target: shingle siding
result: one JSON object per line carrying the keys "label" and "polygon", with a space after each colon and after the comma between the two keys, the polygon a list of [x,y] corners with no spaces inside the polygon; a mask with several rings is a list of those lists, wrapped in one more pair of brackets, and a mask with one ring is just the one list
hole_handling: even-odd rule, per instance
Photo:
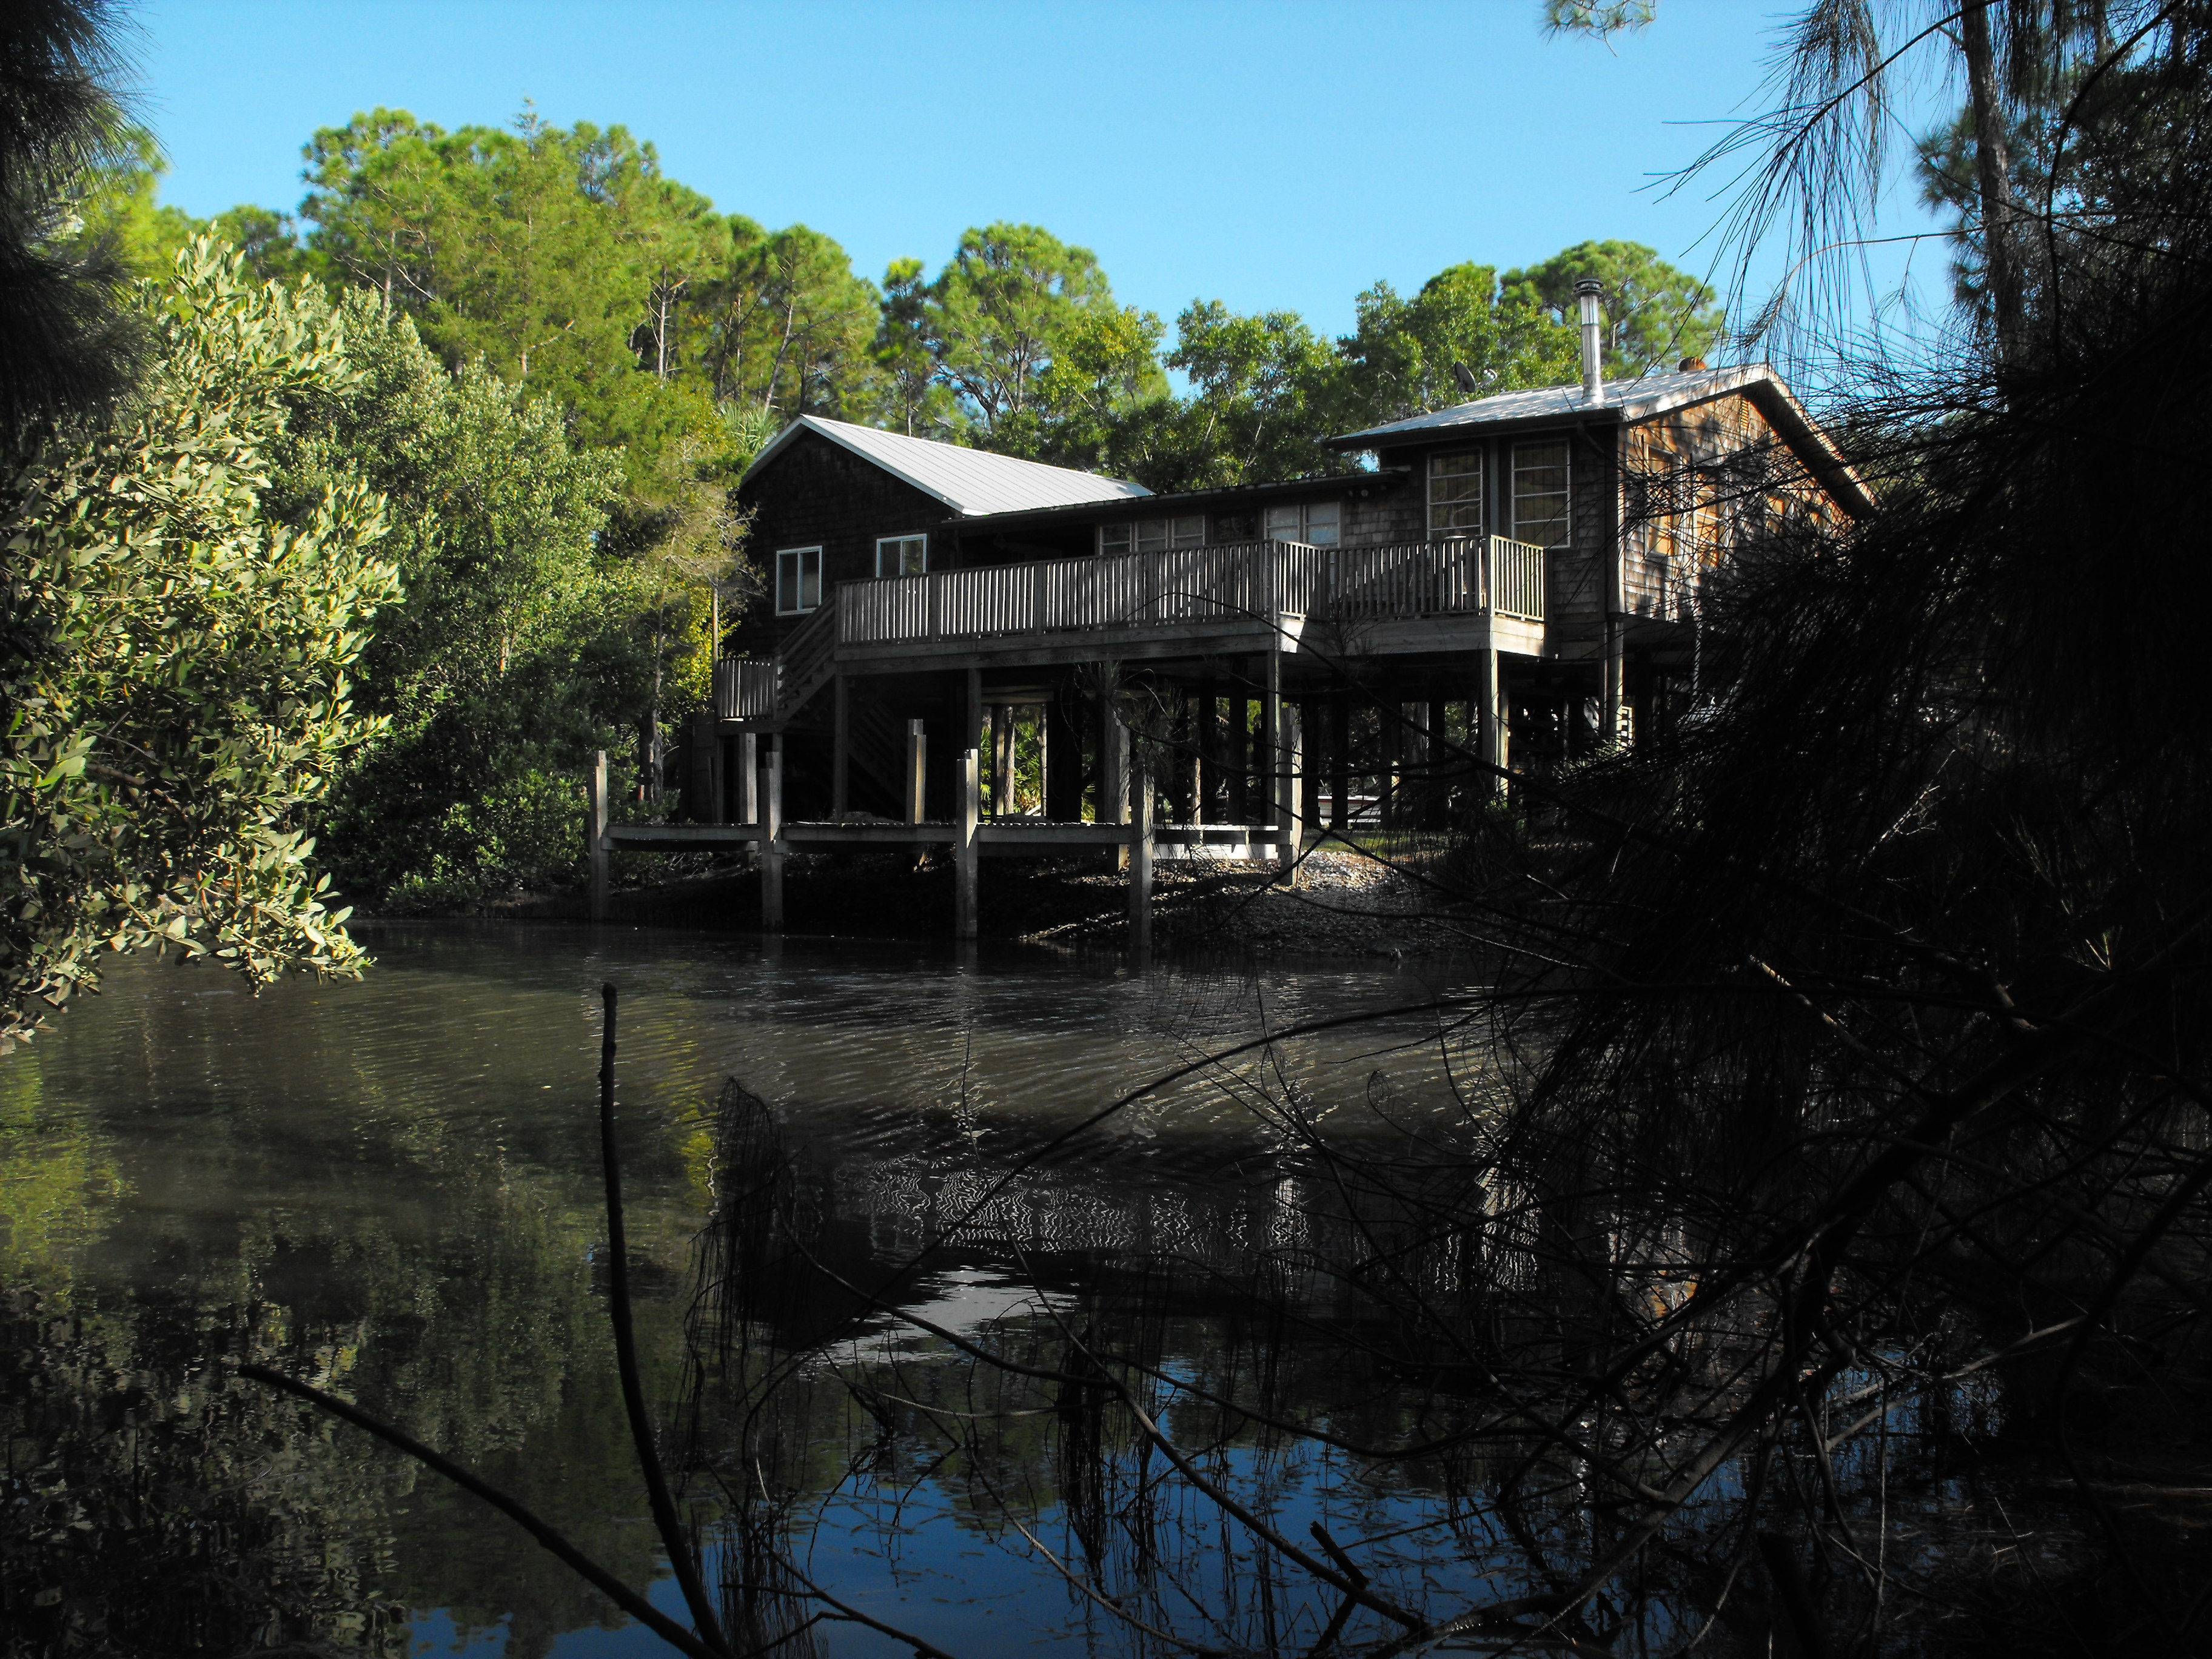
{"label": "shingle siding", "polygon": [[1400,479],[1378,484],[1370,495],[1346,501],[1344,540],[1346,545],[1376,545],[1422,541],[1426,536],[1425,501],[1417,480]]}
{"label": "shingle siding", "polygon": [[882,536],[930,532],[932,567],[941,566],[950,545],[941,529],[954,515],[946,505],[860,457],[809,431],[798,436],[739,488],[739,501],[753,512],[747,538],[753,557],[766,575],[766,590],[749,611],[740,648],[763,656],[804,617],[775,616],[775,554],[781,549],[820,545],[823,550],[823,603],[830,604],[837,582],[874,576],[875,539]]}

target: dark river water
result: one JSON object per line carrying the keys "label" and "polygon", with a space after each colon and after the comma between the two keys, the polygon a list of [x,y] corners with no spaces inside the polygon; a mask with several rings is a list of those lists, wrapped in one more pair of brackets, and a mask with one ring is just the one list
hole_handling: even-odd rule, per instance
{"label": "dark river water", "polygon": [[[980,1194],[1005,1159],[1195,1056],[1297,1022],[1425,1000],[1450,981],[1444,970],[1323,966],[1269,972],[1079,962],[1037,955],[544,927],[380,927],[366,934],[378,963],[359,984],[285,983],[256,998],[219,972],[131,959],[31,1045],[0,1060],[0,1285],[9,1485],[0,1583],[9,1652],[234,1653],[306,1644],[369,1651],[589,1655],[665,1651],[503,1520],[363,1435],[234,1375],[246,1358],[337,1390],[505,1486],[667,1610],[678,1610],[624,1433],[607,1322],[594,1079],[603,980],[623,993],[620,1101],[647,1391],[671,1425],[697,1418],[685,1338],[700,1236],[718,1183],[714,1102],[732,1077],[767,1102],[836,1257],[851,1275],[902,1260]],[[995,1200],[994,1249],[952,1248],[899,1285],[897,1297],[956,1335],[1050,1315],[1054,1283],[1077,1295],[1081,1263],[1133,1237],[1235,1231],[1241,1194],[1268,1176],[1274,1130],[1253,1091],[1292,1090],[1308,1114],[1390,1133],[1400,1112],[1455,1109],[1469,1086],[1465,1060],[1414,1015],[1206,1067],[1085,1134],[1043,1180]],[[841,1599],[961,1653],[1106,1651],[1119,1642],[1046,1556],[1085,1547],[1058,1453],[1008,1442],[998,1478],[1021,1488],[1034,1538],[992,1520],[911,1425],[884,1427],[860,1466],[848,1388],[794,1418],[783,1497],[809,1574]],[[1366,1531],[1429,1500],[1413,1473],[1383,1492],[1311,1457],[1273,1465],[1249,1439],[1215,1449],[1223,1475],[1258,1483],[1290,1532],[1340,1504],[1361,1507]],[[950,1349],[885,1316],[823,1310],[846,1360],[911,1394],[941,1387]],[[1242,1547],[1225,1537],[1188,1593],[1287,1632],[1316,1618],[1290,1587],[1231,1585]],[[902,1653],[892,1638],[845,1621],[813,1626],[780,1652]],[[1185,1319],[1163,1328],[1161,1364],[1204,1367],[1218,1329]],[[1054,1265],[1021,1277],[1007,1251]]]}

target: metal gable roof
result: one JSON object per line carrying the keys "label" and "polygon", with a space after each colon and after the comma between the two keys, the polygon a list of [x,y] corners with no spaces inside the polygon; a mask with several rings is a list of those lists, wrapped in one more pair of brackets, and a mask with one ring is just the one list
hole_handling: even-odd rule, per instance
{"label": "metal gable roof", "polygon": [[1333,447],[1371,447],[1379,441],[1445,433],[1457,428],[1509,422],[1570,418],[1601,411],[1629,421],[1763,383],[1778,384],[1771,370],[1763,365],[1678,372],[1603,382],[1598,402],[1585,402],[1579,382],[1501,393],[1330,439]]}
{"label": "metal gable roof", "polygon": [[787,425],[754,459],[744,477],[749,480],[803,431],[811,431],[858,455],[967,516],[1093,503],[1148,495],[1151,492],[1133,483],[812,416],[802,416]]}
{"label": "metal gable roof", "polygon": [[1449,436],[1455,431],[1564,421],[1595,415],[1627,423],[1741,391],[1801,453],[1829,489],[1855,514],[1869,510],[1873,498],[1840,451],[1769,366],[1762,364],[1676,372],[1603,382],[1597,402],[1584,402],[1579,383],[1502,393],[1330,439],[1329,447],[1345,449],[1374,448],[1392,441]]}

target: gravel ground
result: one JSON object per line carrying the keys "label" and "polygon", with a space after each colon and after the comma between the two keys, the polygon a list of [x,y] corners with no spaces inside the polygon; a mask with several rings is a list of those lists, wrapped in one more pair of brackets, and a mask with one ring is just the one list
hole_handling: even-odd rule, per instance
{"label": "gravel ground", "polygon": [[[1309,852],[1291,884],[1270,864],[1224,861],[1177,861],[1155,866],[1155,939],[1162,943],[1236,946],[1264,954],[1315,954],[1384,957],[1434,954],[1470,945],[1462,930],[1445,917],[1436,890],[1419,878],[1353,853],[1317,849]],[[1114,906],[1094,917],[1064,922],[1028,935],[1039,943],[1101,942],[1127,938],[1126,889],[1120,878],[1091,877]]]}

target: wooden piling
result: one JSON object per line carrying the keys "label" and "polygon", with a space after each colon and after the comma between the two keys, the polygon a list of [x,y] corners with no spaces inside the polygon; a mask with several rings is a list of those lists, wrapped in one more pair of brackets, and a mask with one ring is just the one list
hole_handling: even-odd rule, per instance
{"label": "wooden piling", "polygon": [[1449,785],[1446,774],[1445,758],[1448,747],[1448,702],[1432,690],[1426,706],[1424,721],[1423,757],[1427,774],[1422,827],[1442,828],[1449,822]]}
{"label": "wooden piling", "polygon": [[735,740],[738,788],[734,822],[743,825],[757,823],[759,805],[757,735],[749,731],[741,733]]}
{"label": "wooden piling", "polygon": [[1320,804],[1323,771],[1324,743],[1320,711],[1322,705],[1319,700],[1310,696],[1297,700],[1294,713],[1300,748],[1297,772],[1301,830],[1317,823],[1321,818]]}
{"label": "wooden piling", "polygon": [[1622,744],[1625,725],[1625,628],[1619,619],[1610,617],[1606,620],[1600,698],[1598,743],[1601,753],[1611,750]]}
{"label": "wooden piling", "polygon": [[1196,752],[1192,697],[1186,690],[1174,689],[1170,691],[1174,710],[1167,769],[1168,808],[1174,822],[1184,824],[1195,823],[1198,759]]}
{"label": "wooden piling", "polygon": [[1385,682],[1380,715],[1381,759],[1379,785],[1379,827],[1386,830],[1398,828],[1401,823],[1405,739],[1405,710],[1401,693],[1394,678]]}
{"label": "wooden piling", "polygon": [[[1285,772],[1284,709],[1280,693],[1282,654],[1278,649],[1265,652],[1259,665],[1261,689],[1258,728],[1253,742],[1254,804],[1265,812],[1278,830],[1293,815],[1282,805]],[[1279,857],[1282,850],[1279,841],[1276,849]]]}
{"label": "wooden piling", "polygon": [[908,725],[905,764],[905,799],[906,823],[918,824],[925,820],[927,763],[925,722],[920,719],[911,719]]}
{"label": "wooden piling", "polygon": [[1197,747],[1193,807],[1189,821],[1194,825],[1201,825],[1213,817],[1214,801],[1220,792],[1222,770],[1221,727],[1217,689],[1210,680],[1197,687],[1196,702]]}
{"label": "wooden piling", "polygon": [[1350,731],[1351,698],[1349,691],[1339,690],[1329,697],[1329,757],[1331,793],[1330,827],[1340,833],[1346,831],[1350,821],[1350,796],[1352,776]]}
{"label": "wooden piling", "polygon": [[953,848],[955,869],[955,938],[961,941],[973,941],[978,935],[977,878],[980,848],[977,835],[981,810],[981,756],[976,746],[962,750],[957,767]]}
{"label": "wooden piling", "polygon": [[609,874],[605,836],[609,822],[609,784],[607,752],[599,750],[586,781],[586,838],[590,872],[589,918],[595,922],[605,920],[607,909]]}
{"label": "wooden piling", "polygon": [[786,848],[783,837],[782,754],[779,749],[773,750],[760,772],[762,900],[761,908],[763,929],[780,933],[784,927],[785,913],[783,884]]}
{"label": "wooden piling", "polygon": [[[1095,817],[1100,823],[1123,825],[1130,822],[1128,761],[1131,747],[1129,733],[1109,702],[1102,725],[1098,769],[1099,792]],[[1130,852],[1126,842],[1114,850],[1113,867],[1118,872],[1128,869]]]}
{"label": "wooden piling", "polygon": [[1250,699],[1244,686],[1234,686],[1225,702],[1226,714],[1223,745],[1225,820],[1233,824],[1249,825],[1258,815],[1254,810],[1254,774],[1261,768],[1254,757]]}
{"label": "wooden piling", "polygon": [[1000,703],[991,706],[992,735],[992,768],[991,793],[993,817],[1011,817],[1015,810],[1016,715],[1015,706]]}
{"label": "wooden piling", "polygon": [[1150,780],[1141,755],[1133,746],[1128,773],[1133,817],[1130,842],[1130,945],[1138,952],[1148,951],[1151,944],[1153,855],[1153,802]]}
{"label": "wooden piling", "polygon": [[1302,734],[1296,722],[1286,723],[1278,750],[1274,780],[1274,822],[1278,825],[1277,862],[1286,869],[1295,864],[1304,843],[1304,818],[1298,786],[1303,769],[1301,759]]}
{"label": "wooden piling", "polygon": [[1500,701],[1499,654],[1495,649],[1485,649],[1476,653],[1475,707],[1473,710],[1477,755],[1485,767],[1500,769],[1486,780],[1478,780],[1477,793],[1486,799],[1504,799],[1507,785],[1501,771],[1507,764],[1505,710]]}

